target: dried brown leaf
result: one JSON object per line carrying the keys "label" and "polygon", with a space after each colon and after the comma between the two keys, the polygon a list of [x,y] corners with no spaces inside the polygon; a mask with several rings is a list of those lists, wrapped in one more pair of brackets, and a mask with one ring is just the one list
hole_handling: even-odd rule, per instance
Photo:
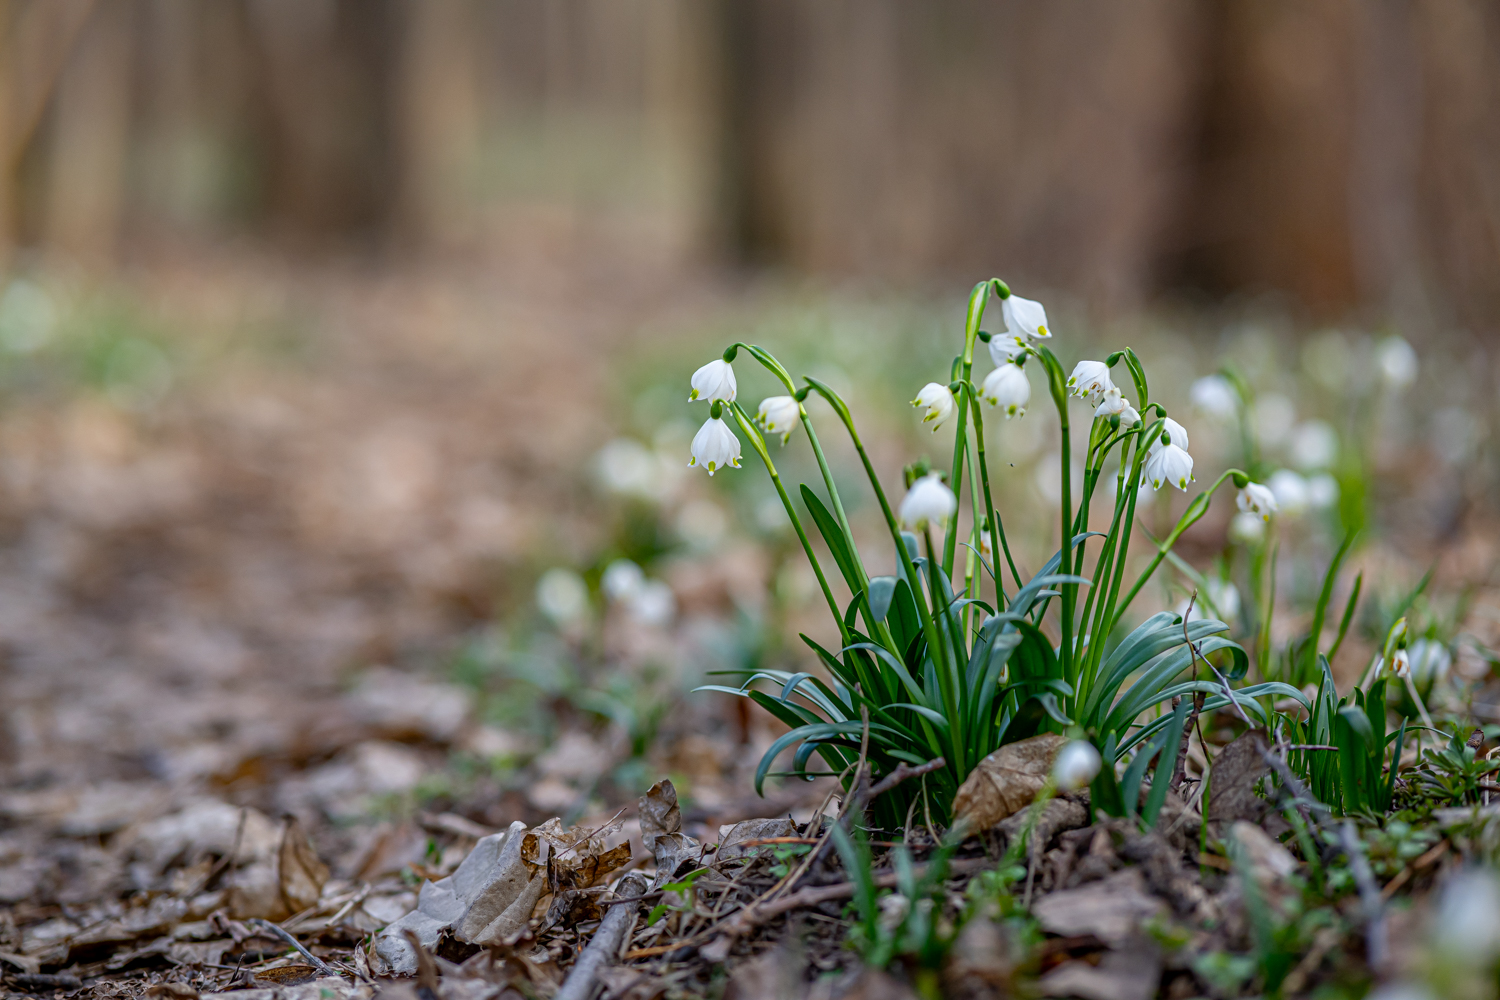
{"label": "dried brown leaf", "polygon": [[280,895],[290,915],[316,905],[329,875],[328,866],[319,858],[297,820],[288,816],[278,855],[278,868]]}
{"label": "dried brown leaf", "polygon": [[663,779],[651,787],[638,803],[642,841],[646,849],[654,853],[657,836],[679,833],[682,823],[675,787],[669,779]]}
{"label": "dried brown leaf", "polygon": [[1043,734],[1003,746],[980,761],[960,787],[955,797],[953,808],[955,823],[966,822],[971,833],[984,831],[1029,805],[1044,786],[1058,751],[1067,741],[1066,737],[1055,734]]}

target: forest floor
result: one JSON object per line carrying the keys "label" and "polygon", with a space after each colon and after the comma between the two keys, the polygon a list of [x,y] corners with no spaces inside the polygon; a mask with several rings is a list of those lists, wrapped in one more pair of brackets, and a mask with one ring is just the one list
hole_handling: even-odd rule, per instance
{"label": "forest floor", "polygon": [[[1022,818],[943,855],[921,820],[903,831],[919,862],[906,905],[929,908],[940,955],[916,939],[891,942],[891,972],[868,971],[845,946],[857,884],[829,840],[842,807],[827,779],[753,795],[751,775],[772,728],[717,701],[661,720],[646,748],[565,693],[534,682],[524,705],[463,680],[461,650],[486,638],[507,607],[530,602],[539,540],[577,555],[598,542],[588,460],[619,433],[614,362],[652,331],[679,330],[735,294],[717,279],[643,261],[623,268],[624,247],[558,260],[523,253],[479,267],[297,269],[281,261],[226,256],[157,263],[130,278],[131,293],[186,331],[244,330],[274,321],[301,331],[287,342],[206,334],[163,389],[91,392],[17,391],[0,420],[0,988],[13,995],[190,997],[234,988],[246,1000],[398,992],[432,1000],[552,995],[613,908],[601,889],[624,866],[649,872],[648,895],[599,978],[611,998],[731,993],[739,998],[932,995],[1233,996],[1274,974],[1286,996],[1341,982],[1353,990],[1428,961],[1425,892],[1490,837],[1489,819],[1427,810],[1419,824],[1372,839],[1365,871],[1346,855],[1339,894],[1313,906],[1306,867],[1262,831],[1264,800],[1226,805],[1205,839],[1188,805],[1161,834],[1091,817],[1081,802],[1059,798],[1041,815],[1035,855],[1017,854]],[[372,934],[417,907],[419,885],[454,874],[463,858],[519,823],[528,873],[547,882],[510,934],[493,933],[482,950],[448,933],[418,956],[418,978],[396,978]],[[685,615],[734,609],[733,554],[681,568],[674,582]],[[877,841],[871,867],[880,886],[899,883],[894,856]],[[915,934],[909,915],[889,909],[865,934]],[[1262,771],[1250,765],[1213,794],[1249,796]],[[506,726],[505,718],[545,711],[549,727]],[[676,649],[710,641],[685,628]],[[1495,613],[1484,590],[1474,615]],[[1244,849],[1203,853],[1210,840]],[[289,931],[316,959],[291,951]]]}

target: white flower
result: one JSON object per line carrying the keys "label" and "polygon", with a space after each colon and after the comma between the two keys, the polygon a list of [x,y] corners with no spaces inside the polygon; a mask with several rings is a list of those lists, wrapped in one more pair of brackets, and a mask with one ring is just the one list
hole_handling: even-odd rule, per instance
{"label": "white flower", "polygon": [[1276,447],[1286,438],[1296,421],[1296,411],[1293,402],[1283,395],[1272,393],[1260,397],[1255,404],[1253,416],[1254,429],[1258,440],[1266,447]]}
{"label": "white flower", "polygon": [[661,580],[647,580],[629,600],[627,606],[632,619],[644,625],[653,626],[665,625],[670,622],[676,610],[675,597],[670,586]]}
{"label": "white flower", "polygon": [[908,491],[901,503],[899,512],[902,525],[918,529],[931,525],[945,525],[957,510],[957,499],[952,490],[943,483],[940,473],[931,473],[917,480]]}
{"label": "white flower", "polygon": [[1244,545],[1254,545],[1263,540],[1266,531],[1265,522],[1260,515],[1249,512],[1242,512],[1233,516],[1230,522],[1228,530],[1228,537],[1233,542]]}
{"label": "white flower", "polygon": [[710,417],[700,428],[694,437],[690,446],[691,456],[688,467],[700,466],[706,469],[711,476],[719,469],[729,467],[740,468],[741,445],[737,437],[722,419]]}
{"label": "white flower", "polygon": [[801,406],[793,396],[783,395],[764,398],[759,405],[756,420],[768,434],[781,434],[784,445],[800,420]]}
{"label": "white flower", "polygon": [[1237,587],[1229,581],[1210,578],[1207,582],[1208,595],[1213,606],[1224,620],[1231,621],[1239,616],[1241,608],[1241,599]]}
{"label": "white flower", "polygon": [[1304,471],[1326,468],[1332,465],[1337,456],[1338,438],[1334,428],[1322,420],[1310,420],[1296,426],[1292,431],[1290,445],[1290,455],[1294,464]]}
{"label": "white flower", "polygon": [[565,624],[583,617],[588,607],[588,590],[583,580],[576,572],[563,568],[553,568],[545,573],[538,582],[536,590],[536,599],[539,609],[556,624]]}
{"label": "white flower", "polygon": [[956,410],[956,402],[952,393],[946,385],[933,382],[927,384],[921,389],[911,404],[915,407],[925,407],[926,411],[923,417],[923,422],[933,421],[933,432],[945,422],[952,417]]}
{"label": "white flower", "polygon": [[1222,420],[1232,419],[1237,412],[1238,400],[1237,394],[1229,381],[1221,375],[1214,374],[1195,380],[1190,389],[1190,397],[1193,404],[1206,415]]}
{"label": "white flower", "polygon": [[1031,391],[1029,380],[1020,366],[1010,363],[1004,363],[995,368],[986,378],[981,388],[981,396],[992,404],[1000,406],[1007,418],[1024,415]]}
{"label": "white flower", "polygon": [[1321,473],[1310,478],[1307,483],[1308,500],[1313,508],[1321,510],[1334,506],[1338,501],[1340,494],[1340,490],[1337,480],[1331,475],[1327,473]]}
{"label": "white flower", "polygon": [[1267,522],[1273,514],[1277,513],[1278,507],[1274,492],[1266,485],[1250,482],[1238,492],[1236,503],[1240,511],[1259,515]]}
{"label": "white flower", "polygon": [[1002,300],[1002,316],[1008,332],[1015,336],[1021,336],[1037,339],[1045,339],[1053,336],[1047,324],[1047,319],[1044,307],[1038,302],[1011,295]]}
{"label": "white flower", "polygon": [[630,559],[622,558],[613,561],[606,568],[601,579],[601,588],[606,596],[612,601],[623,601],[628,600],[638,593],[645,581],[644,574],[640,566]]}
{"label": "white flower", "polygon": [[736,397],[737,385],[731,364],[723,359],[716,359],[701,367],[692,375],[690,401],[699,400],[732,402]]}
{"label": "white flower", "polygon": [[1085,360],[1078,362],[1068,380],[1067,385],[1075,395],[1093,400],[1101,396],[1114,386],[1109,373],[1109,367],[1102,362]]}
{"label": "white flower", "polygon": [[1190,446],[1186,430],[1180,424],[1170,417],[1165,417],[1163,421],[1162,431],[1160,435],[1151,445],[1150,454],[1154,454],[1168,444],[1174,445],[1186,451]]}
{"label": "white flower", "polygon": [[1099,773],[1103,762],[1098,751],[1088,740],[1073,740],[1063,746],[1059,751],[1053,765],[1052,774],[1055,783],[1061,791],[1077,791],[1087,786]]}
{"label": "white flower", "polygon": [[1149,455],[1145,465],[1145,476],[1154,489],[1161,489],[1164,483],[1169,483],[1186,492],[1187,482],[1193,481],[1193,459],[1187,451],[1175,444],[1168,444]]}
{"label": "white flower", "polygon": [[1406,388],[1415,380],[1419,368],[1417,356],[1408,342],[1399,336],[1392,336],[1381,342],[1377,350],[1377,362],[1383,379],[1392,388],[1398,390]]}
{"label": "white flower", "polygon": [[1452,655],[1445,645],[1435,640],[1422,638],[1410,644],[1408,651],[1414,680],[1424,684],[1431,680],[1442,680],[1446,678],[1452,666]]}
{"label": "white flower", "polygon": [[1294,516],[1305,510],[1309,502],[1309,493],[1307,481],[1299,474],[1291,470],[1282,469],[1272,474],[1267,483],[1277,503],[1279,511]]}
{"label": "white flower", "polygon": [[1139,414],[1129,402],[1122,395],[1117,387],[1112,386],[1104,392],[1095,412],[1096,417],[1107,418],[1118,413],[1120,417],[1120,426],[1127,428],[1132,426],[1140,420]]}
{"label": "white flower", "polygon": [[1430,932],[1444,958],[1468,967],[1477,968],[1488,966],[1500,951],[1500,882],[1491,870],[1477,865],[1471,865],[1450,875],[1442,890]]}
{"label": "white flower", "polygon": [[991,358],[995,365],[1000,366],[1013,362],[1025,354],[1028,343],[1025,338],[1007,333],[993,335],[988,345]]}
{"label": "white flower", "polygon": [[1392,673],[1398,678],[1405,679],[1411,676],[1410,656],[1406,649],[1397,649],[1391,655],[1389,665]]}

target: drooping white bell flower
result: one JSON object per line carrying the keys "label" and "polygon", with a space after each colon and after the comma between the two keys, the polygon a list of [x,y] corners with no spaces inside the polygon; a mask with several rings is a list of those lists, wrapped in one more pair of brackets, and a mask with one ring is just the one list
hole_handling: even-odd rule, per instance
{"label": "drooping white bell flower", "polygon": [[1431,680],[1444,680],[1452,669],[1453,659],[1447,646],[1433,639],[1422,638],[1412,642],[1407,651],[1410,659],[1413,679],[1419,683],[1424,684]]}
{"label": "drooping white bell flower", "polygon": [[1278,510],[1278,504],[1274,493],[1268,486],[1250,481],[1245,487],[1239,490],[1236,500],[1239,511],[1258,515],[1267,522]]}
{"label": "drooping white bell flower", "polygon": [[930,525],[944,526],[957,510],[957,499],[954,492],[943,482],[940,473],[931,473],[917,480],[908,491],[900,504],[899,515],[903,525],[920,530]]}
{"label": "drooping white bell flower", "polygon": [[698,466],[705,468],[711,477],[717,470],[728,467],[740,468],[741,445],[738,438],[721,418],[710,417],[700,428],[692,440],[689,467]]}
{"label": "drooping white bell flower", "polygon": [[588,590],[584,580],[574,571],[556,566],[542,575],[536,587],[536,602],[539,610],[556,624],[563,625],[581,618],[588,612]]}
{"label": "drooping white bell flower", "polygon": [[1067,386],[1075,395],[1095,401],[1114,386],[1109,373],[1109,368],[1104,362],[1085,360],[1078,362],[1068,380]]}
{"label": "drooping white bell flower", "polygon": [[1185,449],[1175,444],[1168,444],[1150,454],[1145,464],[1144,473],[1154,489],[1161,489],[1164,483],[1169,483],[1186,492],[1188,482],[1193,481],[1193,459]]}
{"label": "drooping white bell flower", "polygon": [[1235,416],[1238,406],[1238,397],[1231,383],[1222,375],[1214,374],[1198,379],[1192,383],[1190,390],[1191,402],[1204,414],[1220,420],[1228,420]]}
{"label": "drooping white bell flower", "polygon": [[780,434],[784,445],[800,420],[801,410],[800,405],[793,396],[782,395],[764,398],[758,406],[756,421],[768,434]]}
{"label": "drooping white bell flower", "polygon": [[1174,445],[1186,451],[1190,446],[1187,432],[1182,425],[1170,417],[1165,417],[1163,421],[1162,432],[1152,444],[1149,453],[1153,455],[1168,444]]}
{"label": "drooping white bell flower", "polygon": [[1048,326],[1045,310],[1040,302],[1019,297],[1013,294],[1002,300],[1002,315],[1008,332],[1013,335],[1036,339],[1049,339],[1052,335]]}
{"label": "drooping white bell flower", "polygon": [[1031,392],[1030,383],[1022,367],[1011,363],[1004,363],[995,368],[985,379],[981,388],[981,396],[993,405],[998,405],[1008,418],[1024,416]]}
{"label": "drooping white bell flower", "polygon": [[1411,676],[1410,657],[1408,652],[1405,648],[1392,651],[1389,663],[1390,671],[1398,678],[1405,679]]}
{"label": "drooping white bell flower", "polygon": [[1250,512],[1240,512],[1233,516],[1230,522],[1228,530],[1228,536],[1231,542],[1244,545],[1255,545],[1260,543],[1264,538],[1266,531],[1266,522],[1257,514]]}
{"label": "drooping white bell flower", "polygon": [[699,368],[691,377],[691,391],[689,400],[719,401],[730,402],[736,398],[737,385],[731,364],[723,359],[716,359]]}
{"label": "drooping white bell flower", "polygon": [[1419,368],[1417,356],[1409,343],[1400,336],[1393,336],[1382,341],[1377,350],[1377,361],[1382,378],[1392,389],[1399,390],[1406,388],[1415,380]]}
{"label": "drooping white bell flower", "polygon": [[1305,511],[1309,503],[1309,492],[1307,480],[1295,471],[1283,469],[1272,474],[1267,483],[1275,498],[1280,512],[1295,516]]}
{"label": "drooping white bell flower", "polygon": [[631,596],[627,604],[630,616],[641,624],[651,626],[661,626],[669,623],[676,611],[675,595],[669,585],[659,580],[649,580],[644,582],[637,592]]}
{"label": "drooping white bell flower", "polygon": [[1120,425],[1127,428],[1139,422],[1140,418],[1139,414],[1129,402],[1123,396],[1117,387],[1112,386],[1104,392],[1095,412],[1096,417],[1107,418],[1116,414],[1120,415]]}
{"label": "drooping white bell flower", "polygon": [[1443,887],[1429,932],[1435,949],[1443,959],[1460,968],[1482,969],[1491,965],[1500,950],[1500,880],[1488,869],[1476,864],[1451,873]]}
{"label": "drooping white bell flower", "polygon": [[1053,765],[1052,776],[1058,789],[1064,791],[1077,791],[1089,785],[1101,770],[1102,760],[1098,751],[1088,740],[1073,740],[1064,745],[1059,751]]}
{"label": "drooping white bell flower", "polygon": [[999,367],[1013,362],[1025,355],[1028,343],[1025,338],[1006,333],[993,335],[988,345],[990,355],[993,363]]}
{"label": "drooping white bell flower", "polygon": [[925,408],[923,422],[932,422],[934,432],[956,413],[956,401],[948,386],[932,382],[923,387],[912,402],[913,407]]}

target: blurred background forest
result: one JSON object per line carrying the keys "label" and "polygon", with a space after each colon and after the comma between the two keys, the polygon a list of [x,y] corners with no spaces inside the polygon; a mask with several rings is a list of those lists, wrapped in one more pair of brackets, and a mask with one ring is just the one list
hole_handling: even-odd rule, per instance
{"label": "blurred background forest", "polygon": [[[828,630],[765,478],[751,470],[707,478],[684,468],[698,410],[686,403],[689,373],[738,338],[767,344],[850,399],[889,490],[907,461],[945,451],[906,402],[957,350],[968,289],[993,274],[1047,305],[1068,367],[1104,342],[1140,351],[1158,396],[1190,425],[1202,484],[1248,456],[1284,477],[1275,662],[1305,636],[1320,579],[1346,530],[1364,529],[1334,594],[1339,608],[1363,569],[1366,597],[1337,672],[1357,673],[1401,608],[1473,696],[1500,656],[1494,336],[1500,316],[1500,6],[1480,0],[194,0],[0,0],[0,902],[15,904],[13,927],[153,883],[131,830],[194,803],[234,819],[241,807],[299,816],[338,879],[372,879],[431,863],[429,833],[607,815],[670,773],[692,828],[812,806],[823,789],[789,785],[757,801],[748,774],[775,730],[718,696],[686,694],[711,669],[809,662],[793,632]],[[1041,414],[998,426],[996,448],[1017,472],[997,486],[1022,566],[1036,567],[1054,544],[1043,516],[1061,450]],[[1247,587],[1250,540],[1225,538],[1232,505],[1222,498],[1178,550],[1217,585]],[[1189,385],[1228,362],[1250,389],[1239,433],[1189,405]],[[796,441],[776,454],[789,484],[817,476]],[[1244,589],[1234,634],[1255,641],[1259,596]],[[741,365],[741,397],[751,406],[773,386]],[[1187,600],[1186,574],[1161,580],[1158,607]],[[872,504],[850,505],[856,533],[884,531]],[[1149,520],[1164,532],[1184,498],[1163,494]],[[830,460],[852,471],[852,452],[831,442]]]}
{"label": "blurred background forest", "polygon": [[1490,330],[1500,317],[1500,59],[1500,13],[1475,0],[1076,3],[741,0],[238,0],[216,4],[179,0],[8,0],[0,17],[5,54],[0,82],[0,236],[11,253],[38,250],[97,266],[136,260],[160,239],[261,240],[288,253],[357,251],[389,258],[439,247],[460,252],[525,234],[540,215],[554,232],[624,226],[661,253],[911,284],[1005,268],[1014,280],[1067,291],[1115,313],[1175,295],[1200,303],[1273,291],[1314,319],[1397,318],[1409,325]]}

